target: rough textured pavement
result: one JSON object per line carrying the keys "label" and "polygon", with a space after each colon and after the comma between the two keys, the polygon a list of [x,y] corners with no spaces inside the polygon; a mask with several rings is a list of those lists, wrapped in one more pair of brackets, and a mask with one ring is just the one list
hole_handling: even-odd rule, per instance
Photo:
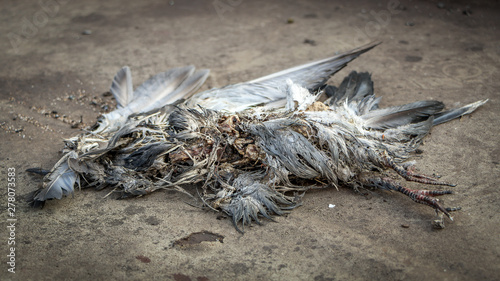
{"label": "rough textured pavement", "polygon": [[[307,1],[252,1],[248,0],[182,1],[45,1],[3,1],[0,15],[0,174],[2,217],[0,232],[0,280],[120,279],[197,280],[430,280],[493,280],[500,276],[500,232],[498,179],[500,166],[499,119],[500,6],[494,1]],[[401,194],[369,190],[359,194],[349,189],[313,191],[305,195],[303,205],[288,215],[248,229],[245,235],[239,234],[226,219],[213,212],[191,207],[189,197],[172,191],[158,192],[149,196],[127,200],[114,200],[109,189],[101,191],[88,190],[76,191],[74,198],[48,202],[43,210],[31,210],[22,200],[22,195],[36,189],[40,179],[25,172],[27,168],[38,167],[49,169],[59,158],[63,139],[78,134],[81,128],[93,124],[99,114],[115,107],[114,100],[105,94],[116,71],[125,64],[131,66],[135,87],[152,75],[169,68],[191,64],[212,70],[204,89],[244,81],[353,48],[376,39],[384,43],[363,55],[334,77],[331,83],[339,83],[352,69],[372,72],[376,93],[383,96],[383,106],[394,105],[425,99],[442,100],[449,108],[488,98],[489,102],[473,114],[434,128],[422,147],[423,153],[417,165],[423,173],[441,175],[443,180],[456,183],[455,194],[443,197],[446,205],[463,207],[441,231],[430,227],[435,214],[431,208],[415,203]],[[7,200],[8,170],[12,166],[16,171],[15,275],[8,272],[9,239]],[[224,236],[223,241],[175,244],[177,240],[203,230]],[[408,183],[410,187],[424,187]]]}

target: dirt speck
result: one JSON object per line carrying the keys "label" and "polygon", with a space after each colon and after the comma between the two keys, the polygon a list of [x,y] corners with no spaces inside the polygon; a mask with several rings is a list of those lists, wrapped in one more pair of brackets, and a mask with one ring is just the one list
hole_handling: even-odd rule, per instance
{"label": "dirt speck", "polygon": [[151,261],[151,259],[147,257],[142,255],[138,255],[137,257],[136,255],[136,259],[137,259],[144,263],[150,263]]}
{"label": "dirt speck", "polygon": [[175,241],[172,245],[179,247],[185,247],[187,246],[199,244],[203,242],[218,242],[223,243],[224,237],[222,235],[214,233],[207,231],[200,231],[202,232],[198,232],[192,233],[186,237],[180,239]]}

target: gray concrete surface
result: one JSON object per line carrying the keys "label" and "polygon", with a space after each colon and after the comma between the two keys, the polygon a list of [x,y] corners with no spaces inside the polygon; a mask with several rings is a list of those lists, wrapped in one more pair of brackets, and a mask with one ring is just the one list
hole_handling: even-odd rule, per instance
{"label": "gray concrete surface", "polygon": [[[500,276],[499,163],[499,118],[500,6],[494,1],[287,1],[217,0],[213,1],[3,1],[0,13],[0,174],[2,217],[0,232],[1,280],[379,280],[494,280]],[[349,189],[313,191],[304,196],[304,205],[286,216],[249,229],[245,235],[238,234],[228,219],[217,219],[218,214],[186,205],[189,197],[173,192],[158,192],[146,197],[120,201],[104,196],[111,191],[84,190],[76,192],[74,198],[48,202],[43,210],[33,210],[21,201],[23,195],[37,188],[39,179],[26,173],[25,168],[40,167],[48,169],[59,159],[63,139],[78,134],[80,129],[71,126],[81,121],[90,126],[108,105],[110,111],[116,105],[110,97],[104,96],[116,71],[123,65],[131,66],[135,86],[160,71],[189,64],[211,69],[211,75],[203,89],[244,81],[358,46],[376,39],[383,40],[383,44],[359,58],[331,80],[336,84],[353,69],[372,72],[377,94],[384,96],[383,105],[395,105],[423,99],[441,100],[450,108],[487,98],[491,100],[472,115],[434,128],[422,147],[424,152],[417,165],[423,173],[443,175],[443,180],[457,183],[456,194],[443,197],[447,206],[459,205],[463,208],[443,230],[433,230],[430,223],[435,215],[431,208],[414,203],[400,194],[371,190],[364,196]],[[15,275],[8,272],[9,238],[7,200],[8,170],[11,166],[16,169]],[[205,242],[193,246],[175,247],[173,242],[195,232],[204,230],[224,235],[223,243]]]}

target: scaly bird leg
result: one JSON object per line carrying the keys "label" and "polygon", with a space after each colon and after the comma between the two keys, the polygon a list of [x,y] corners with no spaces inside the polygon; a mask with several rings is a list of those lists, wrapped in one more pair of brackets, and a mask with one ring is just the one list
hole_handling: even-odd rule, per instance
{"label": "scaly bird leg", "polygon": [[440,211],[446,215],[450,220],[454,220],[448,212],[458,210],[458,208],[444,208],[438,198],[433,197],[447,194],[451,194],[454,192],[447,190],[442,191],[436,190],[421,190],[411,189],[394,182],[392,179],[386,178],[376,178],[369,180],[369,185],[380,188],[384,189],[393,190],[400,192],[406,195],[411,198],[415,202],[433,207],[436,211]]}
{"label": "scaly bird leg", "polygon": [[457,185],[440,181],[436,178],[420,174],[417,173],[410,168],[406,168],[406,169],[402,166],[395,163],[393,159],[388,156],[387,153],[384,153],[383,157],[387,166],[391,168],[395,171],[401,176],[408,181],[418,182],[421,183],[433,185],[444,185],[453,187]]}

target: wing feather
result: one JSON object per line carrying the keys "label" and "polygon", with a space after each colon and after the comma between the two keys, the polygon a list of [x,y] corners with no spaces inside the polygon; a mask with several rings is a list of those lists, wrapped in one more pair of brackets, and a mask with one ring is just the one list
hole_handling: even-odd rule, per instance
{"label": "wing feather", "polygon": [[127,66],[121,68],[115,76],[110,87],[110,91],[116,99],[118,108],[122,108],[128,105],[132,101],[133,97],[133,90],[131,72],[129,67]]}

